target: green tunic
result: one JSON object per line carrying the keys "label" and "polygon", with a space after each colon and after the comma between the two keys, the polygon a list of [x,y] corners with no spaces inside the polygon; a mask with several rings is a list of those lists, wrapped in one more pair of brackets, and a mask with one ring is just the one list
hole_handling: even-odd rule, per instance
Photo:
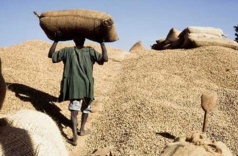
{"label": "green tunic", "polygon": [[60,93],[59,98],[59,102],[60,102],[73,99],[90,98],[92,101],[94,98],[94,88],[93,67],[93,66],[96,61],[98,64],[103,64],[99,62],[101,61],[102,55],[94,49],[90,47],[85,47],[81,49],[79,49],[75,47],[67,47],[53,53],[52,58],[53,63],[57,63],[58,62],[63,61],[64,65],[63,77],[62,77]]}

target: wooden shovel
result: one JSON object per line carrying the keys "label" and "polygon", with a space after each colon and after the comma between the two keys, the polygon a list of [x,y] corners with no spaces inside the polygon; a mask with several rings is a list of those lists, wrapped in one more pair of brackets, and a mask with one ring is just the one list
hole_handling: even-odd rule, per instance
{"label": "wooden shovel", "polygon": [[207,123],[207,117],[208,113],[212,111],[214,108],[217,102],[217,93],[215,92],[205,92],[207,93],[203,93],[201,97],[201,104],[202,108],[205,112],[204,116],[203,129],[202,131],[204,132],[206,131]]}

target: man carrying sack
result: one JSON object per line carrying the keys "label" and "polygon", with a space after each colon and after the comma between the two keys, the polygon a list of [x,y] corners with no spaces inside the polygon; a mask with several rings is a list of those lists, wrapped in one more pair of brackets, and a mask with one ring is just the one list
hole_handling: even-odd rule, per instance
{"label": "man carrying sack", "polygon": [[75,10],[61,10],[42,12],[44,13],[39,14],[36,12],[33,13],[39,18],[39,22],[40,26],[50,40],[55,40],[55,32],[60,30],[64,35],[61,37],[61,41],[72,40],[76,37],[79,36],[83,36],[88,39],[97,42],[103,38],[105,43],[106,42],[113,42],[118,40],[119,39],[114,22],[112,16],[106,13],[94,10],[77,9]]}
{"label": "man carrying sack", "polygon": [[[48,57],[51,58],[53,63],[57,63],[63,61],[64,65],[63,77],[61,83],[61,87],[59,99],[59,102],[66,101],[70,101],[68,108],[71,112],[71,117],[73,137],[72,139],[68,140],[68,142],[75,146],[77,145],[77,133],[82,136],[90,133],[90,130],[85,130],[85,125],[87,121],[88,115],[91,111],[91,103],[94,99],[94,89],[93,66],[96,61],[100,65],[102,65],[108,61],[107,51],[103,39],[99,42],[101,47],[102,53],[97,52],[94,48],[90,47],[84,47],[85,37],[79,36],[73,39],[75,43],[75,47],[67,47],[63,48],[58,51],[55,51],[58,42],[64,34],[59,31],[55,33],[55,39],[48,53]],[[81,126],[78,133],[77,131],[77,119],[78,111],[82,111]]]}
{"label": "man carrying sack", "polygon": [[[54,41],[49,51],[48,56],[55,63],[63,61],[64,65],[63,77],[61,83],[61,87],[59,99],[59,102],[66,101],[70,101],[69,108],[71,112],[71,116],[73,136],[72,140],[68,140],[72,145],[77,146],[77,133],[80,135],[85,135],[90,133],[90,131],[84,129],[84,127],[88,117],[88,113],[91,112],[91,103],[94,99],[94,89],[93,66],[96,61],[100,65],[102,65],[108,61],[107,51],[104,42],[113,42],[119,40],[112,16],[106,13],[94,10],[77,9],[75,10],[61,10],[49,11],[39,14],[35,12],[34,13],[39,19],[40,26],[50,40]],[[67,47],[55,52],[58,41],[66,41],[68,40],[74,40],[76,46],[72,47]],[[100,43],[102,52],[101,54],[91,47],[84,47],[85,38],[86,39]],[[78,133],[77,130],[77,119],[78,111],[82,112],[81,126]]]}

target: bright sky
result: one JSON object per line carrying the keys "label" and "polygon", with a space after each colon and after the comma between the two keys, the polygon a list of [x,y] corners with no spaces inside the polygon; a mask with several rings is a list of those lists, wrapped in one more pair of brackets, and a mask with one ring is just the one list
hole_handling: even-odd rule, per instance
{"label": "bright sky", "polygon": [[110,43],[107,43],[107,45],[126,50],[128,50],[138,41],[142,41],[144,47],[148,48],[155,43],[156,40],[166,37],[169,31],[173,27],[181,31],[189,26],[206,26],[220,28],[227,35],[229,39],[235,40],[235,31],[233,27],[238,25],[238,18],[237,14],[238,4],[238,0],[159,0],[39,0],[35,1],[29,0],[1,0],[0,11],[0,47],[5,47],[21,43],[30,40],[43,40],[49,42],[53,42],[47,38],[47,37],[39,25],[39,19],[33,14],[33,10],[41,14],[42,12],[55,10],[78,9],[85,9],[96,10],[108,13],[113,17],[119,37],[118,41]]}

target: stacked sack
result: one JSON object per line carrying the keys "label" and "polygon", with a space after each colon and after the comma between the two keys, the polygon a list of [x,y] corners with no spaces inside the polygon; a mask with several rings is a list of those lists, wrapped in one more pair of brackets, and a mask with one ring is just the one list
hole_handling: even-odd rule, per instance
{"label": "stacked sack", "polygon": [[181,39],[180,41],[179,36],[181,32],[175,28],[174,28],[170,29],[170,30],[167,36],[165,37],[167,38],[163,38],[155,41],[157,42],[151,46],[152,49],[157,50],[173,49],[175,49],[179,47],[181,43]]}
{"label": "stacked sack", "polygon": [[188,27],[182,31],[180,35],[179,36],[183,41],[183,45],[182,43],[181,48],[194,48],[204,46],[221,46],[230,48],[234,49],[238,49],[238,45],[235,41],[227,39],[226,36],[221,29],[212,27],[198,27],[194,26],[192,27]]}
{"label": "stacked sack", "polygon": [[180,32],[174,28],[171,29],[166,38],[167,39],[156,40],[157,44],[152,46],[152,49],[159,50],[169,49],[184,48],[194,48],[204,46],[219,46],[231,48],[237,50],[238,48],[238,43],[232,40],[226,38],[226,36],[221,29],[212,27],[207,27],[191,26],[186,28],[181,32]]}

